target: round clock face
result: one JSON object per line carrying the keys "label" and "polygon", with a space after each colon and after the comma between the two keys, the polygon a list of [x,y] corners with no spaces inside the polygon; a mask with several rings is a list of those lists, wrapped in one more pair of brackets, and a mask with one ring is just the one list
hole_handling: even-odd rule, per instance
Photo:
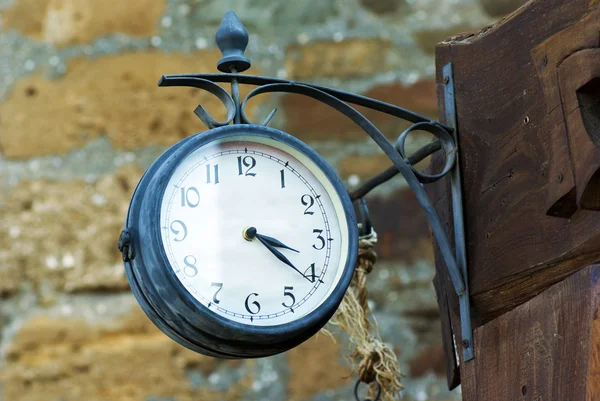
{"label": "round clock face", "polygon": [[289,323],[307,315],[326,301],[340,280],[348,257],[349,245],[348,225],[341,199],[323,170],[310,158],[285,143],[268,138],[241,135],[210,143],[196,150],[179,164],[170,178],[162,199],[160,216],[161,238],[170,266],[177,278],[194,298],[215,313],[229,320],[254,326],[271,326]]}

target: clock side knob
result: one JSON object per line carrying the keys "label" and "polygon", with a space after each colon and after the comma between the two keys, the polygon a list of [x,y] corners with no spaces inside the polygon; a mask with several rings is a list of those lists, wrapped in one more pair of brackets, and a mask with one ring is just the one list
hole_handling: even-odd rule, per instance
{"label": "clock side knob", "polygon": [[217,45],[221,51],[223,57],[217,62],[217,67],[221,72],[230,73],[234,68],[236,72],[242,72],[250,68],[251,64],[250,60],[243,54],[248,44],[249,39],[248,32],[234,11],[231,10],[226,13],[216,34],[216,41]]}

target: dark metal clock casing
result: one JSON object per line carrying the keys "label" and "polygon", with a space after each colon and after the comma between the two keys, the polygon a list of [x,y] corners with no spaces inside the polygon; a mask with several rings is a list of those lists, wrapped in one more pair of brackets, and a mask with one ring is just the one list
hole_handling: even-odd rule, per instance
{"label": "dark metal clock casing", "polygon": [[[168,336],[185,347],[206,355],[224,358],[248,358],[269,356],[285,351],[301,343],[316,333],[334,314],[342,300],[353,275],[357,255],[358,232],[355,214],[348,194],[337,174],[319,154],[298,139],[281,131],[258,125],[241,124],[219,127],[187,138],[172,146],[153,163],[143,176],[132,198],[120,247],[124,250],[125,268],[132,291],[146,314]],[[260,137],[282,142],[311,160],[327,178],[341,201],[347,225],[348,246],[344,266],[333,266],[343,270],[338,282],[325,300],[315,309],[296,320],[283,324],[271,326],[259,326],[241,323],[223,317],[201,303],[184,287],[171,268],[161,238],[161,228],[160,215],[162,198],[171,176],[179,164],[194,151],[217,141],[241,135]]]}

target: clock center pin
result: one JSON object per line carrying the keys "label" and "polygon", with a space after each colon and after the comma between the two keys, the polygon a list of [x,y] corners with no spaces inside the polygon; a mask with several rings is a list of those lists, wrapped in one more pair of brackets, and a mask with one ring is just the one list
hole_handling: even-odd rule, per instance
{"label": "clock center pin", "polygon": [[255,227],[248,227],[243,230],[242,235],[245,240],[250,241],[254,240],[254,238],[256,238],[257,231]]}

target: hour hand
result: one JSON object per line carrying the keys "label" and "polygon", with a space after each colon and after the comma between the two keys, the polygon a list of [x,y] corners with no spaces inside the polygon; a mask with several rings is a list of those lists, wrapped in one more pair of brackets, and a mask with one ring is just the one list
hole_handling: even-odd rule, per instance
{"label": "hour hand", "polygon": [[245,240],[251,241],[255,238],[259,240],[268,250],[282,262],[292,268],[300,274],[305,278],[310,281],[311,280],[307,277],[292,264],[286,256],[276,249],[276,247],[280,247],[285,249],[289,249],[296,252],[300,252],[296,250],[287,246],[274,238],[258,234],[255,227],[249,227],[243,231],[242,235]]}
{"label": "hour hand", "polygon": [[263,242],[262,240],[272,246],[286,249],[299,253],[299,251],[292,248],[284,244],[278,240],[274,238],[265,235],[259,234],[257,232],[256,237],[257,238]]}
{"label": "hour hand", "polygon": [[256,238],[275,256],[282,262],[294,269],[296,271],[305,278],[310,281],[311,280],[307,277],[292,264],[287,257],[280,252],[271,245],[263,238],[262,238],[257,235]]}
{"label": "hour hand", "polygon": [[256,227],[247,227],[242,233],[243,238],[251,242],[254,238],[258,238],[262,243],[266,243],[274,247],[287,249],[299,253],[299,251],[288,246],[284,244],[280,241],[272,237],[264,235],[258,233]]}

